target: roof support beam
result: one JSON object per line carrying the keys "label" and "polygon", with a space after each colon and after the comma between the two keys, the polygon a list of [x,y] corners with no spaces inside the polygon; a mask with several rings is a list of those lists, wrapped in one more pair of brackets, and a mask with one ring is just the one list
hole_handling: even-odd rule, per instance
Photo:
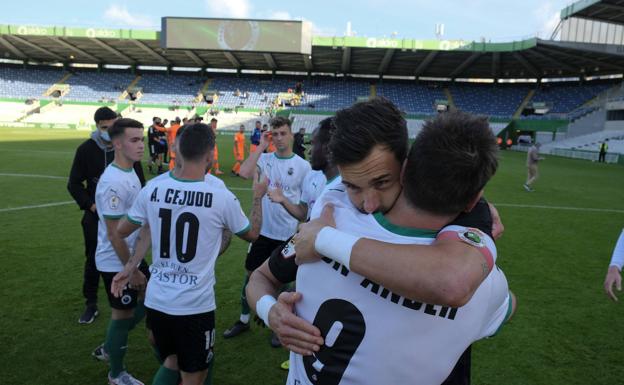
{"label": "roof support beam", "polygon": [[482,55],[478,52],[474,52],[460,65],[453,71],[451,73],[449,76],[454,79],[455,78],[459,75],[467,68],[476,60]]}
{"label": "roof support beam", "polygon": [[500,52],[493,52],[492,57],[492,67],[491,76],[496,79],[499,78],[500,70]]}
{"label": "roof support beam", "polygon": [[552,52],[565,55],[573,58],[579,60],[588,62],[596,66],[610,68],[620,71],[624,69],[620,66],[615,65],[583,56],[570,53],[564,50],[561,50],[554,47],[547,48],[543,47],[542,49],[548,52]]}
{"label": "roof support beam", "polygon": [[513,52],[514,59],[515,58],[520,62],[525,69],[526,69],[533,75],[537,78],[541,78],[541,75],[534,65],[531,64],[521,53],[517,52]]}
{"label": "roof support beam", "polygon": [[232,65],[234,67],[237,69],[239,69],[241,68],[241,64],[237,58],[230,52],[226,52],[228,51],[224,52],[223,53],[226,58]]}
{"label": "roof support beam", "polygon": [[129,64],[134,64],[134,60],[131,59],[128,55],[124,54],[121,52],[102,41],[98,39],[94,38],[90,38],[89,40],[104,49],[123,60]]}
{"label": "roof support beam", "polygon": [[21,59],[27,59],[27,55],[25,54],[2,36],[0,36],[0,43],[4,46],[16,56]]}
{"label": "roof support beam", "polygon": [[132,39],[131,42],[148,54],[162,63],[167,65],[168,67],[171,63],[168,60],[151,48],[146,44],[139,40],[136,40]]}
{"label": "roof support beam", "polygon": [[414,74],[417,78],[423,73],[424,73],[427,68],[432,61],[434,60],[437,55],[439,51],[430,51],[425,58],[418,66],[415,71]]}
{"label": "roof support beam", "polygon": [[384,57],[378,69],[378,74],[382,75],[385,73],[391,62],[395,51],[394,49],[387,49],[385,53]]}
{"label": "roof support beam", "polygon": [[207,66],[204,60],[203,60],[196,54],[192,51],[188,50],[185,50],[184,53],[199,66],[203,67]]}
{"label": "roof support beam", "polygon": [[534,48],[529,52],[532,54],[548,61],[562,68],[574,73],[579,72],[579,68],[576,68],[569,65],[556,59],[549,55],[547,55],[541,52],[536,48]]}
{"label": "roof support beam", "polygon": [[303,57],[305,67],[307,71],[311,71],[313,70],[313,66],[312,59],[311,55],[308,55],[304,54]]}
{"label": "roof support beam", "polygon": [[267,63],[267,64],[271,70],[276,70],[277,68],[277,66],[272,55],[269,53],[264,53],[263,55],[265,60]]}
{"label": "roof support beam", "polygon": [[102,60],[73,45],[63,40],[58,37],[52,36],[48,37],[48,38],[56,43],[57,43],[68,49],[73,51],[90,60],[99,64]]}
{"label": "roof support beam", "polygon": [[343,53],[342,58],[341,69],[342,73],[348,73],[350,68],[351,54],[351,48],[349,47],[343,47]]}
{"label": "roof support beam", "polygon": [[47,55],[53,58],[58,61],[62,62],[66,61],[66,59],[50,51],[32,43],[28,41],[21,37],[14,35],[10,35],[12,40],[14,40],[29,47]]}

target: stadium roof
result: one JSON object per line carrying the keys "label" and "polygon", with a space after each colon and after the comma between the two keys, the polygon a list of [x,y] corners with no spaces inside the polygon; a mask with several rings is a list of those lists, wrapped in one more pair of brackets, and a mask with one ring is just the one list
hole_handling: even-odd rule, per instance
{"label": "stadium roof", "polygon": [[624,24],[624,0],[581,0],[566,7],[562,10],[560,16],[562,20],[572,17],[582,18],[604,22],[619,24]]}
{"label": "stadium roof", "polygon": [[283,53],[194,50],[176,50],[160,48],[160,31],[88,28],[46,27],[19,25],[0,25],[0,58],[48,63],[52,62],[210,68],[245,70],[291,71],[320,73],[451,78],[534,78],[594,76],[624,73],[624,54],[619,46],[534,39],[505,43],[486,43],[455,40],[421,40],[351,37],[312,37],[312,55]]}

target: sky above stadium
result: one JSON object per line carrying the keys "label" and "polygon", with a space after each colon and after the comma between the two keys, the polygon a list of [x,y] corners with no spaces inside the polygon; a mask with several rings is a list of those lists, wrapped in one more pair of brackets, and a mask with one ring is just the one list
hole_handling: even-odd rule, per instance
{"label": "sky above stadium", "polygon": [[32,0],[26,4],[18,1],[3,1],[0,7],[0,24],[57,25],[75,27],[94,27],[144,29],[160,29],[161,16],[210,17],[307,20],[313,24],[314,35],[331,36],[345,36],[348,21],[355,36],[374,37],[390,37],[418,39],[436,39],[436,23],[444,24],[444,39],[510,41],[536,36],[548,39],[558,23],[560,10],[572,2],[556,0],[530,0],[516,1],[494,0],[368,0],[350,1],[328,0],[304,1],[246,0],[192,0],[179,1],[147,0],[106,1],[63,0],[55,2]]}

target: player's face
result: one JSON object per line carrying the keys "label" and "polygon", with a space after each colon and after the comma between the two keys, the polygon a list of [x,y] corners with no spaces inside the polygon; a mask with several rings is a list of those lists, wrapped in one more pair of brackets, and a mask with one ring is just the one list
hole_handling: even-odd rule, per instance
{"label": "player's face", "polygon": [[242,126],[240,127],[239,128],[239,132],[242,133],[244,132],[245,128],[246,127]]}
{"label": "player's face", "polygon": [[107,120],[101,120],[97,123],[97,127],[100,131],[104,132],[105,130],[107,133],[108,128],[110,128],[114,123],[117,119],[111,119]]}
{"label": "player's face", "polygon": [[401,165],[390,151],[377,144],[365,159],[360,162],[345,166],[338,167],[350,199],[354,206],[362,213],[369,213],[380,212],[385,213],[391,209],[395,202],[401,191],[400,177]]}
{"label": "player's face", "polygon": [[144,152],[143,132],[143,128],[135,128],[127,127],[125,131],[116,145],[117,149],[121,150],[125,157],[134,162],[141,160]]}
{"label": "player's face", "polygon": [[290,128],[286,125],[280,127],[276,127],[271,130],[272,141],[278,151],[283,152],[281,151],[286,151],[292,147],[292,143],[293,135]]}
{"label": "player's face", "polygon": [[318,133],[318,129],[315,129],[312,134],[310,144],[311,142],[310,155],[310,163],[313,170],[324,170],[327,166],[327,161],[326,146],[319,142]]}

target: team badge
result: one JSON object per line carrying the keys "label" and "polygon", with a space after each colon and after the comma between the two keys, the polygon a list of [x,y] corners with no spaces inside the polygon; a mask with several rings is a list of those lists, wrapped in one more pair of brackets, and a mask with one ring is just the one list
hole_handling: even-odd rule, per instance
{"label": "team badge", "polygon": [[114,195],[110,197],[109,202],[109,207],[112,209],[117,209],[119,205],[120,200],[118,196],[116,195]]}
{"label": "team badge", "polygon": [[295,170],[291,167],[290,167],[287,172],[289,176],[290,175],[293,175],[294,171]]}
{"label": "team badge", "polygon": [[484,247],[483,237],[483,233],[478,229],[470,228],[465,231],[458,233],[460,239],[465,242],[471,245],[478,247]]}
{"label": "team badge", "polygon": [[132,297],[130,295],[126,294],[121,297],[121,301],[123,305],[128,305],[132,301]]}

